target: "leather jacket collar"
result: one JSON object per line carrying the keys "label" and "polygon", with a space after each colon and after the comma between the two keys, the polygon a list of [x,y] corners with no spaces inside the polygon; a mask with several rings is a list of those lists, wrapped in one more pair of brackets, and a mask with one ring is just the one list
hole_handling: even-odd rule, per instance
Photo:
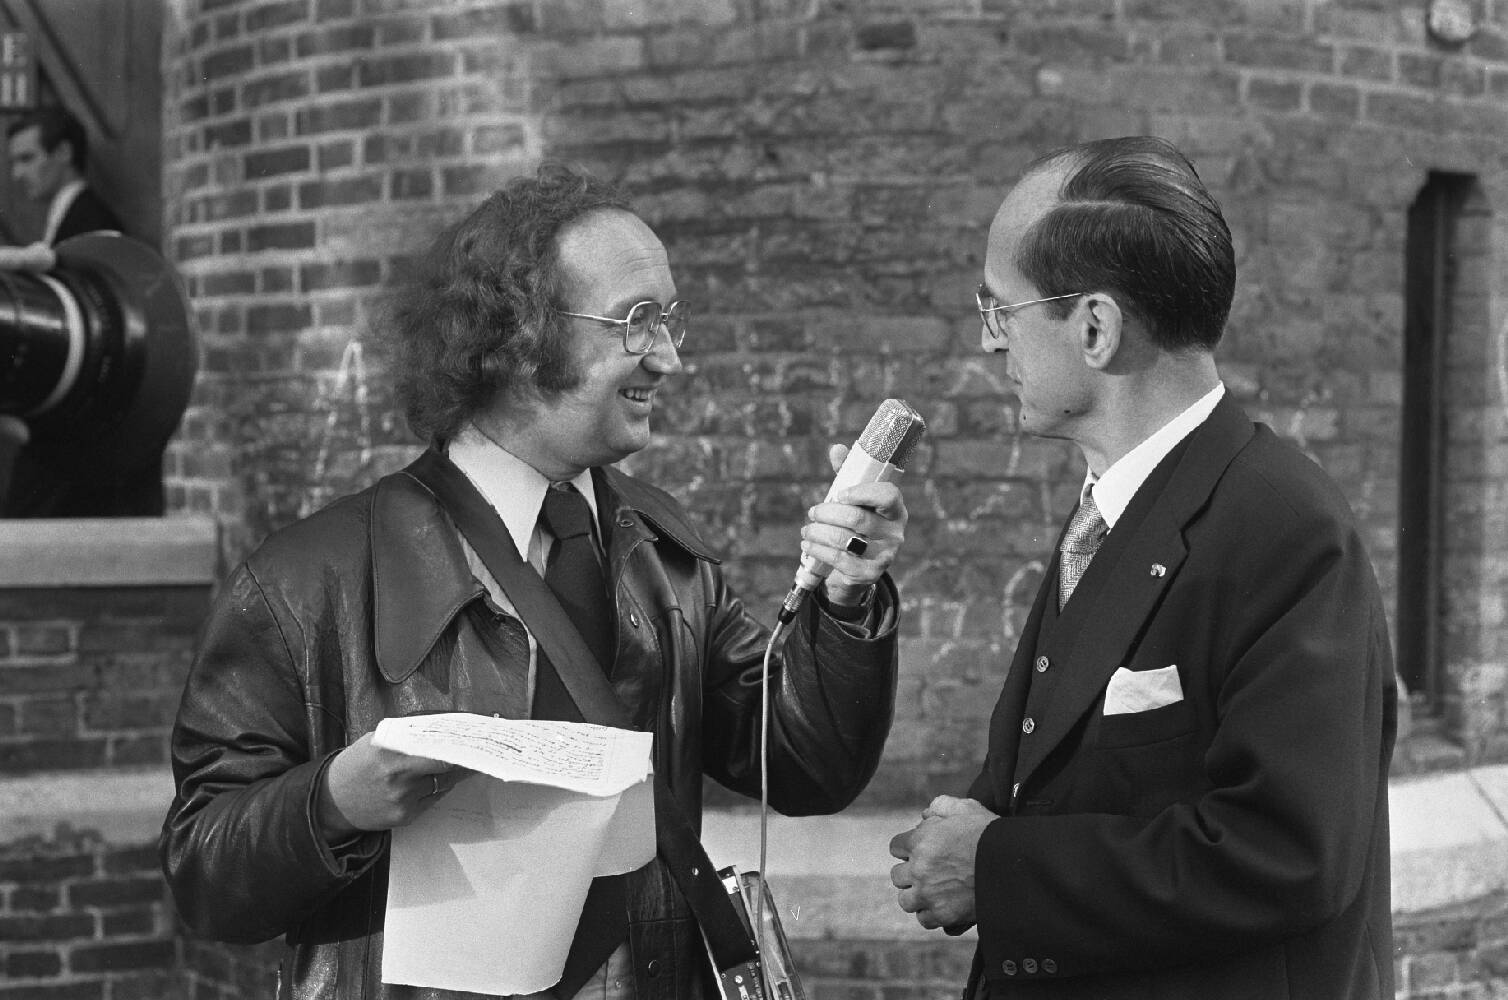
{"label": "leather jacket collar", "polygon": [[[397,684],[412,674],[462,607],[485,593],[482,584],[471,574],[455,527],[432,495],[412,477],[402,472],[384,477],[376,484],[370,526],[374,602],[375,654],[379,670],[388,682]],[[664,539],[692,555],[716,563],[720,561],[695,530],[658,490],[612,468],[595,469],[599,500],[606,498],[607,524],[651,542]]]}

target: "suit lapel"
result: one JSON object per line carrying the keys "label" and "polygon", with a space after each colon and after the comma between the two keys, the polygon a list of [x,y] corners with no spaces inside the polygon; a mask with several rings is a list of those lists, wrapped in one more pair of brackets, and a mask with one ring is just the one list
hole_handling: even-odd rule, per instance
{"label": "suit lapel", "polygon": [[[1183,536],[1186,525],[1203,508],[1229,463],[1254,434],[1253,424],[1227,394],[1205,422],[1198,427],[1165,458],[1138,491],[1086,571],[1057,622],[1052,637],[1057,680],[1047,697],[1033,705],[1035,727],[1032,737],[1021,744],[1015,777],[1023,782],[1098,701],[1114,671],[1126,661],[1133,644],[1175,578],[1188,552]],[[1056,575],[1044,580],[1044,589],[1056,589]],[[1035,633],[1028,631],[1022,643],[1030,643]]]}

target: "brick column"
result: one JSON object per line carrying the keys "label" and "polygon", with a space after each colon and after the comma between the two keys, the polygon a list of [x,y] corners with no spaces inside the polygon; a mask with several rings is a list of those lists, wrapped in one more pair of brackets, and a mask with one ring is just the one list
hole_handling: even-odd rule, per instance
{"label": "brick column", "polygon": [[165,19],[165,248],[184,276],[202,333],[204,360],[195,395],[167,464],[171,506],[224,516],[233,550],[403,461],[414,443],[385,397],[371,338],[383,283],[440,225],[468,209],[509,176],[532,168],[540,154],[539,119],[531,110],[530,59],[523,35],[534,28],[533,3],[375,3],[352,0],[260,0],[241,3],[187,0]]}

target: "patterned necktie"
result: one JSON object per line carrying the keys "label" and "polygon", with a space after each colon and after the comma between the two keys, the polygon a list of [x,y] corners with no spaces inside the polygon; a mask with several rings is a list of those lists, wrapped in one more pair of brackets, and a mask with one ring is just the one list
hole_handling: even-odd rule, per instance
{"label": "patterned necktie", "polygon": [[1060,546],[1059,611],[1063,608],[1107,534],[1108,528],[1099,511],[1090,490],[1086,488],[1079,506],[1070,521]]}
{"label": "patterned necktie", "polygon": [[[540,519],[557,541],[547,563],[545,579],[605,672],[610,670],[614,656],[613,627],[604,575],[593,545],[591,510],[584,497],[570,484],[547,490]],[[554,989],[556,996],[570,999],[628,936],[626,877],[610,876],[593,879],[583,907],[582,915],[569,949],[561,979]],[[537,652],[538,665],[533,714],[534,718],[583,721],[542,647]]]}

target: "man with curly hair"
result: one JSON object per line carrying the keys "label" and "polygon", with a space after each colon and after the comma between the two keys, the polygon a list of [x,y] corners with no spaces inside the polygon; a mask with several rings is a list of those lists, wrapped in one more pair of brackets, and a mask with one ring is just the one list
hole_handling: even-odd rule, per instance
{"label": "man with curly hair", "polygon": [[[171,744],[178,789],[161,837],[163,864],[180,911],[192,930],[221,941],[287,939],[281,977],[295,998],[438,999],[462,994],[380,982],[389,832],[427,811],[459,778],[442,763],[374,747],[371,732],[384,717],[454,710],[514,718],[571,718],[572,707],[548,654],[467,539],[413,474],[418,463],[273,535],[237,568],[219,594],[184,693]],[[611,466],[648,445],[658,398],[682,365],[679,351],[690,324],[662,243],[613,188],[581,171],[553,165],[509,184],[438,238],[394,313],[394,372],[412,429],[430,444],[422,461],[463,475],[499,516],[495,528],[547,582],[572,539],[604,583],[577,589],[561,602],[599,608],[581,633],[639,729],[654,732],[653,765],[693,825],[699,825],[704,774],[745,795],[760,794],[760,670],[768,634],[726,584],[718,562],[671,496]],[[834,570],[798,617],[770,672],[769,804],[787,814],[831,813],[850,804],[875,771],[894,708],[898,598],[887,572],[903,539],[907,510],[893,483],[857,485],[812,508],[801,546]],[[697,924],[659,857],[635,873],[594,882],[560,981],[547,995],[689,1000],[713,994]],[[580,514],[574,529],[551,514],[562,505]]]}

